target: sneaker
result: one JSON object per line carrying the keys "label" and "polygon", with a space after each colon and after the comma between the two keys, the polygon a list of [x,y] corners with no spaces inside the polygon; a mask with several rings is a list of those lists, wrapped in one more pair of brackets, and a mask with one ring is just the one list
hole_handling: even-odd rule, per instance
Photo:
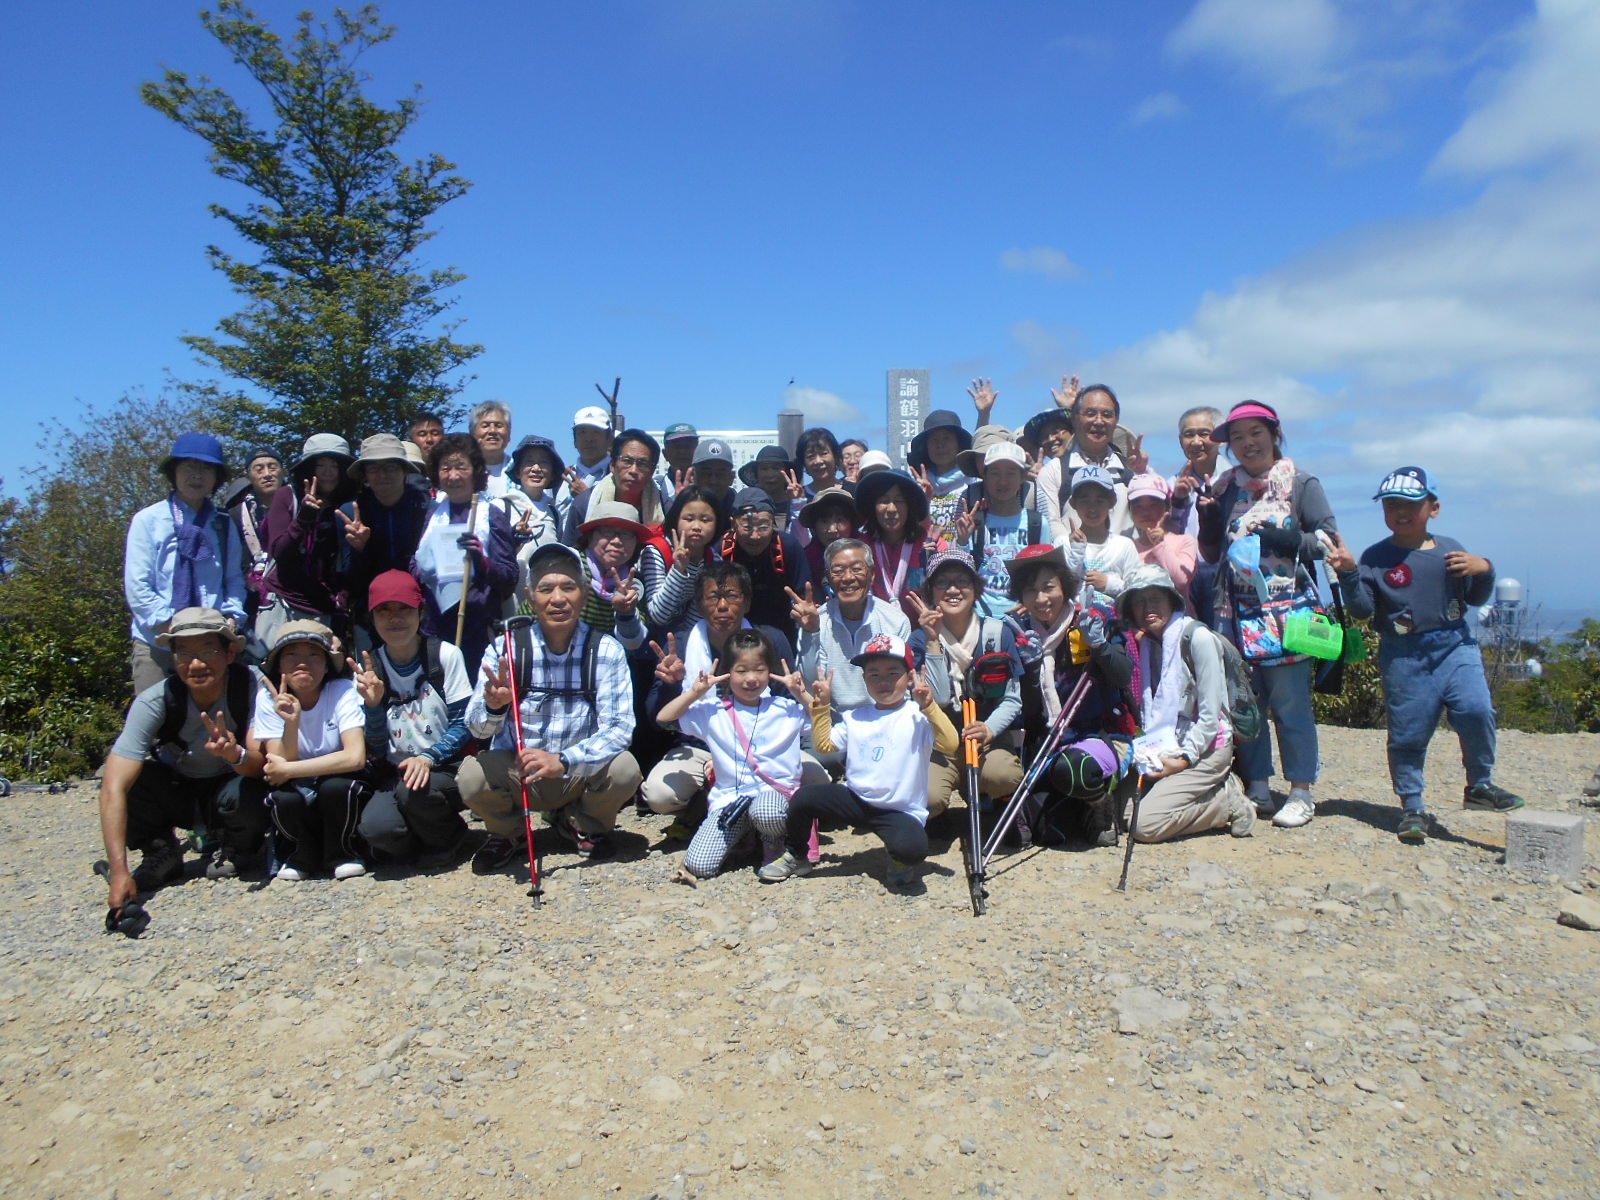
{"label": "sneaker", "polygon": [[784,852],[784,843],[782,838],[770,838],[762,837],[761,856],[759,866],[763,867],[781,857]]}
{"label": "sneaker", "polygon": [[1508,812],[1523,808],[1526,803],[1524,799],[1488,781],[1463,789],[1463,809]]}
{"label": "sneaker", "polygon": [[911,887],[915,882],[917,877],[917,863],[904,863],[890,855],[889,860],[889,869],[886,876],[886,884],[889,888],[898,889]]}
{"label": "sneaker", "polygon": [[225,846],[218,846],[207,857],[204,869],[205,877],[212,880],[238,877],[239,872],[235,856],[231,850]]}
{"label": "sneaker", "polygon": [[477,875],[485,875],[498,872],[526,856],[524,843],[491,833],[480,846],[471,858],[471,871]]}
{"label": "sneaker", "polygon": [[1429,820],[1425,811],[1417,810],[1403,810],[1397,826],[1397,837],[1403,844],[1420,845],[1426,843],[1429,827]]}
{"label": "sneaker", "polygon": [[1269,781],[1253,781],[1248,788],[1247,795],[1259,817],[1266,818],[1273,816],[1275,811],[1275,806],[1272,798]]}
{"label": "sneaker", "polygon": [[1229,835],[1236,838],[1250,837],[1258,817],[1256,806],[1248,796],[1240,796],[1234,803],[1227,814]]}
{"label": "sneaker", "polygon": [[143,853],[140,865],[132,874],[136,889],[140,894],[150,892],[184,877],[183,857],[181,848],[173,841],[161,840],[151,844]]}
{"label": "sneaker", "polygon": [[332,873],[335,880],[345,880],[365,876],[368,872],[367,866],[362,862],[353,860],[336,865]]}
{"label": "sneaker", "polygon": [[1281,828],[1297,828],[1309,824],[1316,814],[1309,790],[1304,788],[1292,788],[1285,805],[1272,816],[1272,823]]}
{"label": "sneaker", "polygon": [[671,824],[663,831],[662,836],[665,840],[688,842],[692,839],[696,831],[680,818],[675,818]]}
{"label": "sneaker", "polygon": [[285,863],[279,867],[275,875],[276,879],[291,882],[300,882],[308,878],[308,874],[300,869]]}
{"label": "sneaker", "polygon": [[803,857],[797,856],[786,848],[780,856],[762,867],[757,872],[758,878],[765,883],[781,882],[795,876],[806,875],[811,869],[811,863]]}
{"label": "sneaker", "polygon": [[615,852],[609,834],[601,832],[587,832],[579,828],[574,818],[569,814],[563,813],[557,827],[559,834],[572,843],[576,851],[580,856],[588,858],[602,858],[609,857]]}

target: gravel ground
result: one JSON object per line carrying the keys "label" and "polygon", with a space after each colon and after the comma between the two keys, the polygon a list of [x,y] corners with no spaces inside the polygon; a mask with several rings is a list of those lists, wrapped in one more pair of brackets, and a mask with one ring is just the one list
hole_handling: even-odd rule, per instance
{"label": "gravel ground", "polygon": [[[0,1189],[6,1197],[625,1197],[1351,1197],[1594,1196],[1600,1193],[1600,935],[1556,923],[1574,889],[1511,875],[1501,863],[1506,819],[1457,809],[1461,767],[1448,734],[1436,741],[1428,782],[1445,829],[1423,849],[1396,842],[1380,732],[1324,729],[1319,815],[1311,827],[1138,848],[1127,895],[1113,891],[1121,850],[1029,850],[999,862],[988,917],[970,915],[958,844],[940,847],[919,896],[886,893],[877,843],[837,834],[813,876],[765,888],[747,870],[690,888],[670,882],[679,854],[659,851],[660,821],[627,816],[617,862],[549,855],[547,905],[533,911],[517,878],[454,872],[292,885],[196,879],[158,894],[144,939],[105,935],[93,789],[0,801],[0,874],[8,901],[0,951]],[[1499,779],[1542,809],[1571,812],[1600,755],[1600,737],[1505,734]],[[1598,899],[1593,868],[1577,890]]]}

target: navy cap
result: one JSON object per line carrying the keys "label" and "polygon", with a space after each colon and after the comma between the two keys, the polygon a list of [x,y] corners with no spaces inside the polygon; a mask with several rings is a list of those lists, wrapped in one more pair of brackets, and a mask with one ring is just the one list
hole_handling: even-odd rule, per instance
{"label": "navy cap", "polygon": [[1373,499],[1378,500],[1391,497],[1413,500],[1428,498],[1439,499],[1438,492],[1425,469],[1418,466],[1404,466],[1393,471],[1385,477]]}

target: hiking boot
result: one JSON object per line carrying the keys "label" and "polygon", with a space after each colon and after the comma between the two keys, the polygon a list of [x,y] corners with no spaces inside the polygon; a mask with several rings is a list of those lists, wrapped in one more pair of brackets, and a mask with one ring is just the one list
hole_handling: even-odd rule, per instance
{"label": "hiking boot", "polygon": [[471,870],[476,875],[485,875],[497,872],[527,856],[522,842],[491,833],[479,847],[471,858]]}
{"label": "hiking boot", "polygon": [[1276,810],[1271,793],[1270,784],[1266,781],[1255,781],[1249,785],[1247,794],[1258,816],[1262,818],[1269,818],[1273,816]]}
{"label": "hiking boot", "polygon": [[889,860],[889,867],[886,877],[886,885],[892,889],[901,889],[910,887],[915,883],[917,876],[917,863],[904,863],[890,855]]}
{"label": "hiking boot", "polygon": [[1315,813],[1314,805],[1309,790],[1304,788],[1292,788],[1287,801],[1272,817],[1272,824],[1281,828],[1297,828],[1307,825],[1313,820]]}
{"label": "hiking boot", "polygon": [[1429,820],[1425,811],[1417,810],[1403,810],[1397,826],[1397,837],[1401,842],[1412,845],[1420,845],[1426,842],[1429,830]]}
{"label": "hiking boot", "polygon": [[763,866],[757,872],[758,878],[765,883],[781,882],[793,877],[807,874],[811,869],[811,863],[803,857],[797,856],[791,851],[785,849],[781,856]]}
{"label": "hiking boot", "polygon": [[1227,813],[1229,835],[1238,839],[1251,836],[1258,816],[1256,807],[1249,797],[1241,794],[1237,797]]}
{"label": "hiking boot", "polygon": [[1490,782],[1486,781],[1463,789],[1463,809],[1508,812],[1523,808],[1526,803],[1524,799]]}
{"label": "hiking boot", "polygon": [[154,841],[144,852],[140,866],[131,873],[137,890],[141,894],[151,892],[169,883],[183,879],[184,871],[182,849],[175,843],[168,840]]}
{"label": "hiking boot", "polygon": [[563,813],[557,825],[557,832],[572,844],[579,855],[588,858],[604,858],[614,855],[614,849],[609,834],[602,832],[586,832],[579,827],[571,814]]}
{"label": "hiking boot", "polygon": [[333,878],[337,880],[345,880],[364,876],[369,872],[366,864],[360,861],[353,860],[336,865],[333,870]]}
{"label": "hiking boot", "polygon": [[232,850],[225,846],[217,846],[206,858],[204,870],[205,877],[212,880],[238,877],[239,871],[236,856]]}

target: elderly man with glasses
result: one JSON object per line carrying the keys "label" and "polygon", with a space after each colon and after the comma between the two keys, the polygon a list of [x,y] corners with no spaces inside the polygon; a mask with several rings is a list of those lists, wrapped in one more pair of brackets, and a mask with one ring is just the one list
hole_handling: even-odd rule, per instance
{"label": "elderly man with glasses", "polygon": [[785,588],[803,595],[810,582],[810,565],[795,535],[778,530],[774,504],[763,488],[752,486],[741,489],[734,498],[732,527],[724,537],[718,554],[721,559],[744,567],[751,577],[753,598],[749,617],[754,624],[775,626],[792,643],[798,633]]}

